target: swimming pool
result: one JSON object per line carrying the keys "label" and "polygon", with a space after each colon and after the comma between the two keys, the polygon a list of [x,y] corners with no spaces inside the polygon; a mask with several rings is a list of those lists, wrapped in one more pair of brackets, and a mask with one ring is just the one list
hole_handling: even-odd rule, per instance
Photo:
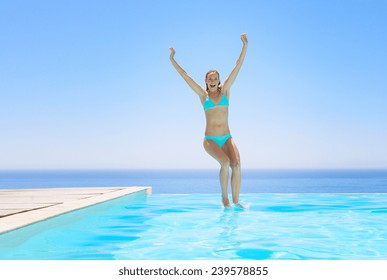
{"label": "swimming pool", "polygon": [[291,260],[304,259],[350,260],[354,259],[365,260],[387,259],[387,194],[259,194],[242,194],[241,199],[250,205],[249,210],[232,209],[224,209],[220,204],[219,194],[185,194],[181,195],[157,194],[148,196],[141,194],[131,195],[67,214],[8,233],[0,235],[0,259],[35,259],[39,260],[52,259],[90,259],[155,260],[164,259],[168,260],[207,259],[215,260],[230,259],[274,259]]}

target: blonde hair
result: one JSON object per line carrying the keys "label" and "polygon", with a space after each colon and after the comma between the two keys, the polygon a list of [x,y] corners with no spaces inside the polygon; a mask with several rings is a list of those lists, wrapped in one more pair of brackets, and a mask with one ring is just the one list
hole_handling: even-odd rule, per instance
{"label": "blonde hair", "polygon": [[[218,92],[222,92],[221,91],[220,83],[221,85],[220,79],[220,75],[218,71],[216,70],[210,70],[206,73],[205,78],[205,80],[207,80],[208,75],[212,73],[216,73],[218,76],[219,80],[218,87],[217,85]],[[208,93],[209,89],[207,83],[206,81],[206,83],[206,90]]]}

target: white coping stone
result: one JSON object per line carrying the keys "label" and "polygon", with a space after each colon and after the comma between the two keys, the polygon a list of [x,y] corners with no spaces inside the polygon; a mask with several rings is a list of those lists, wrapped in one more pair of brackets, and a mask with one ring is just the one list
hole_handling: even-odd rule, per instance
{"label": "white coping stone", "polygon": [[6,189],[0,190],[0,234],[10,231],[41,221],[66,213],[110,200],[138,192],[144,192],[149,196],[152,192],[152,187],[97,187],[95,188],[65,188],[31,189]]}

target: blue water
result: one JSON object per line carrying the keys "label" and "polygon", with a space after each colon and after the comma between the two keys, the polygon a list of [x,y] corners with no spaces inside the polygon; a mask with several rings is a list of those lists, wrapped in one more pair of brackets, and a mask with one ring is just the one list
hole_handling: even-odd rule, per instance
{"label": "blue water", "polygon": [[320,259],[333,260],[374,260],[387,259],[387,194],[291,194],[287,193],[277,194],[245,194],[241,196],[242,200],[251,205],[248,210],[242,210],[235,208],[226,209],[220,206],[218,194],[156,194],[148,196],[136,194],[67,214],[11,232],[0,235],[0,259],[68,259],[140,260],[209,259],[214,260],[257,259],[304,260]]}
{"label": "blue water", "polygon": [[220,204],[220,190],[217,170],[201,171],[179,171],[133,170],[95,171],[0,171],[0,189],[70,187],[131,186],[137,185],[153,187],[153,195],[131,195],[67,214],[14,231],[0,235],[0,259],[214,259],[387,259],[387,174],[386,170],[247,170],[243,172],[241,201],[251,206],[247,210],[225,209]]}
{"label": "blue water", "polygon": [[[124,186],[153,186],[153,193],[173,193],[177,194],[192,193],[220,193],[217,170],[183,170],[176,171],[144,170],[97,170],[75,171],[70,170],[54,171],[42,171],[0,171],[0,189],[72,187]],[[359,193],[376,193],[387,192],[387,170],[243,170],[241,193]]]}

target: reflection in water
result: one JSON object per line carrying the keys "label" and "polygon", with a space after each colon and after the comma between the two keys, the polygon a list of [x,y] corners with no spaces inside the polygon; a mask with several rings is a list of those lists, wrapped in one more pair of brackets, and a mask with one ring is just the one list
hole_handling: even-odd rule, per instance
{"label": "reflection in water", "polygon": [[[273,255],[273,251],[261,248],[251,248],[251,239],[250,242],[244,238],[243,227],[243,223],[244,215],[247,215],[246,211],[239,208],[225,208],[222,214],[220,215],[218,223],[221,229],[218,240],[219,244],[215,250],[214,248],[214,253],[219,256],[222,255],[231,259],[268,259]],[[242,220],[242,226],[239,224]],[[224,253],[229,252],[229,255]],[[249,235],[251,238],[251,231]],[[256,246],[259,244],[253,244]]]}
{"label": "reflection in water", "polygon": [[238,223],[238,218],[242,212],[231,208],[225,208],[219,218],[218,225],[220,225],[221,232],[220,230],[218,241],[219,243],[218,247],[213,250],[217,252],[228,250],[233,250],[241,245],[241,242],[237,239]]}

